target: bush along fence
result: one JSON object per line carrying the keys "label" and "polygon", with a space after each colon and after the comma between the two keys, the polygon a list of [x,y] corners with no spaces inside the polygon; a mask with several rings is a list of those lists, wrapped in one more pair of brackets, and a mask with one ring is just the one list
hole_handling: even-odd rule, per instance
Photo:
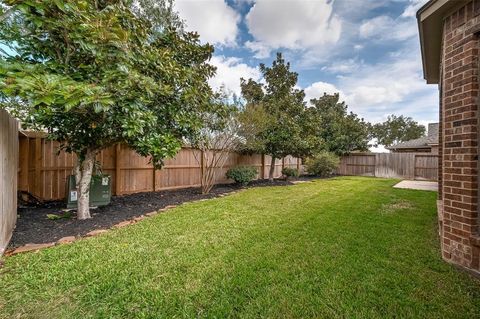
{"label": "bush along fence", "polygon": [[[202,167],[195,157],[195,153],[201,150],[186,147],[181,149],[175,158],[166,160],[165,165],[161,170],[154,170],[148,159],[139,155],[124,145],[117,145],[102,151],[97,157],[102,173],[111,175],[112,194],[116,195],[200,186]],[[19,165],[18,176],[19,190],[27,192],[42,200],[59,200],[65,198],[66,180],[71,175],[76,159],[75,155],[59,151],[59,143],[47,139],[44,133],[34,132],[21,132],[19,136]],[[224,176],[226,171],[230,168],[242,165],[255,167],[258,171],[256,179],[268,178],[271,157],[257,154],[247,155],[236,153],[231,153],[223,168],[219,168],[216,173],[215,184],[232,182]],[[301,160],[287,155],[284,159],[278,159],[275,164],[275,177],[280,177],[283,167],[301,168]]]}
{"label": "bush along fence", "polygon": [[415,180],[423,180],[438,181],[438,162],[439,156],[427,153],[353,153],[341,158],[339,166],[337,170],[337,174],[344,175],[367,176],[371,176],[387,178],[401,178]]}
{"label": "bush along fence", "polygon": [[14,119],[4,110],[0,110],[0,256],[2,255],[12,235],[13,230],[15,226],[17,215],[17,180],[16,171],[18,159],[18,122]]}

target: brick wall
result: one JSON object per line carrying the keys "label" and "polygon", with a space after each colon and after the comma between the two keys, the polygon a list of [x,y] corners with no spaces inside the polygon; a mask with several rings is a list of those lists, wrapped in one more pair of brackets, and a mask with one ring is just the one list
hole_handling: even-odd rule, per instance
{"label": "brick wall", "polygon": [[441,190],[439,197],[442,201],[438,207],[443,207],[441,228],[443,259],[475,271],[480,271],[478,238],[479,232],[478,195],[478,107],[479,83],[478,79],[479,59],[480,0],[475,0],[447,15],[444,21],[442,52],[442,73],[441,92],[442,96],[440,111],[441,122],[440,153],[442,157],[441,176]]}

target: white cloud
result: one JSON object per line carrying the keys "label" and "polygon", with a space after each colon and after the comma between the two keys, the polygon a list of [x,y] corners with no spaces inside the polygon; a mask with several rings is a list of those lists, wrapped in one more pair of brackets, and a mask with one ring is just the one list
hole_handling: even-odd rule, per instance
{"label": "white cloud", "polygon": [[234,46],[239,32],[238,25],[241,19],[240,13],[238,13],[223,0],[177,0],[175,3],[175,8],[179,13],[180,17],[186,21],[187,30],[192,31],[197,31],[200,35],[202,41],[218,45]]}
{"label": "white cloud", "polygon": [[245,47],[249,49],[253,52],[254,52],[254,57],[260,59],[264,59],[270,57],[271,49],[268,45],[263,44],[262,42],[252,41],[248,41],[246,42],[245,43]]}
{"label": "white cloud", "polygon": [[305,95],[305,99],[308,103],[311,99],[318,98],[324,95],[324,93],[329,94],[333,94],[338,93],[340,94],[340,98],[342,101],[345,97],[345,94],[334,85],[330,83],[320,81],[312,84],[304,89]]}
{"label": "white cloud", "polygon": [[[405,101],[409,96],[426,90],[430,92],[429,87],[425,84],[418,66],[418,59],[412,58],[411,54],[407,56],[398,54],[386,62],[373,65],[369,64],[359,63],[355,66],[355,72],[341,76],[338,87],[331,83],[321,82],[316,82],[306,88],[305,91],[308,98],[320,96],[325,92],[328,94],[339,92],[349,105],[358,111],[387,109],[396,103]],[[348,65],[344,68],[354,67],[355,61],[350,61],[352,66]],[[337,65],[340,70],[344,69],[341,62]],[[335,64],[329,67],[335,68]]]}
{"label": "white cloud", "polygon": [[337,78],[339,83],[316,82],[305,88],[306,100],[323,95],[323,91],[329,94],[339,92],[341,100],[345,100],[351,110],[371,122],[384,121],[389,114],[412,116],[416,121],[433,122],[438,120],[438,92],[435,87],[426,85],[422,77],[420,55],[417,49],[406,49],[396,54],[391,54],[388,61],[375,64],[359,64],[355,72],[349,73]]}
{"label": "white cloud", "polygon": [[410,4],[407,6],[402,14],[402,17],[415,17],[416,13],[428,0],[409,0]]}
{"label": "white cloud", "polygon": [[327,0],[311,1],[287,1],[257,0],[246,16],[246,21],[250,34],[254,37],[254,41],[246,45],[259,56],[266,56],[267,52],[275,49],[282,48],[305,51],[320,48],[325,45],[334,44],[339,40],[341,32],[342,23],[339,17],[333,13],[332,2]]}
{"label": "white cloud", "polygon": [[359,51],[363,49],[364,47],[364,45],[359,44],[355,44],[357,45],[353,45],[355,46],[353,47],[355,51]]}
{"label": "white cloud", "polygon": [[363,63],[363,61],[358,61],[357,59],[351,58],[353,59],[349,59],[341,61],[336,61],[326,66],[322,67],[322,70],[327,71],[333,73],[350,73],[360,68]]}
{"label": "white cloud", "polygon": [[428,88],[424,82],[418,67],[419,60],[415,59],[405,59],[400,58],[389,62],[366,66],[351,76],[343,78],[343,85],[348,95],[348,101],[354,107],[362,109],[368,108],[373,106],[380,107],[387,107],[395,103],[403,101],[411,94],[420,92]]}
{"label": "white cloud", "polygon": [[240,85],[240,78],[259,80],[261,76],[260,71],[256,68],[251,67],[244,63],[243,64],[241,59],[233,57],[213,56],[210,62],[213,65],[217,67],[216,76],[208,81],[212,88],[217,89],[223,85],[224,85],[227,90],[239,95],[241,94]]}
{"label": "white cloud", "polygon": [[418,32],[416,23],[411,19],[392,19],[390,16],[382,15],[365,21],[360,25],[359,32],[360,37],[365,39],[368,38],[374,38],[384,40],[405,40],[411,37],[416,36]]}

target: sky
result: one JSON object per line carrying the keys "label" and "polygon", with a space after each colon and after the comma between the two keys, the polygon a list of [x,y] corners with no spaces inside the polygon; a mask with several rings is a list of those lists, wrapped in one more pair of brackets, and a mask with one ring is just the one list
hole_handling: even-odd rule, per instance
{"label": "sky", "polygon": [[389,114],[409,116],[422,124],[438,121],[438,89],[436,85],[427,85],[423,78],[416,12],[428,0],[188,0],[176,0],[175,7],[186,24],[187,30],[198,31],[202,42],[213,44],[216,50],[210,62],[217,67],[217,75],[209,81],[213,88],[218,88],[223,84],[232,92],[239,94],[241,77],[259,80],[261,76],[258,67],[261,62],[270,65],[278,52],[282,52],[287,61],[291,62],[291,69],[299,74],[299,87],[305,90],[307,100],[329,93],[339,92],[342,100],[346,101],[350,110],[372,123],[384,121]]}

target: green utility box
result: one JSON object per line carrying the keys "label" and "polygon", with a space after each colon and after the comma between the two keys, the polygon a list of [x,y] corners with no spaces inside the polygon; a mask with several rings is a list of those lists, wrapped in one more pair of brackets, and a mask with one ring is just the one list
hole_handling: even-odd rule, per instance
{"label": "green utility box", "polygon": [[[93,207],[104,206],[109,204],[111,199],[111,177],[108,175],[94,175],[91,182],[90,189],[90,206]],[[75,175],[69,175],[67,181],[67,208],[77,208],[78,193],[76,187]]]}

